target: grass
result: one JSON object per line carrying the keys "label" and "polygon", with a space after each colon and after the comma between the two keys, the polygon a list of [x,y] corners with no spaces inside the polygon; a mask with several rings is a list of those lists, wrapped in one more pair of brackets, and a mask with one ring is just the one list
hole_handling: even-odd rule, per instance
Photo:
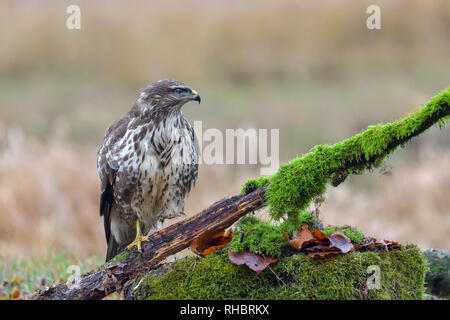
{"label": "grass", "polygon": [[33,254],[27,257],[20,258],[0,257],[0,300],[4,299],[23,298],[37,290],[63,281],[67,281],[72,274],[70,266],[74,266],[80,270],[81,274],[87,272],[103,263],[103,254],[101,253],[86,259],[80,259],[67,253],[56,253],[48,250],[45,254]]}

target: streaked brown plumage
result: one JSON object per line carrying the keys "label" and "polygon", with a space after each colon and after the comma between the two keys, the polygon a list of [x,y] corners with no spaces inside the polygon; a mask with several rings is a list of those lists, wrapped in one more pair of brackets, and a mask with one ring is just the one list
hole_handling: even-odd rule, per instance
{"label": "streaked brown plumage", "polygon": [[200,102],[200,96],[184,83],[174,80],[160,80],[141,90],[140,96],[130,111],[123,117],[114,122],[108,129],[97,153],[97,164],[101,186],[100,214],[104,217],[104,227],[108,247],[106,260],[110,259],[132,242],[137,235],[135,220],[139,220],[138,226],[146,233],[165,219],[180,215],[184,209],[184,200],[195,183],[198,172],[198,148],[194,132],[190,124],[181,112],[181,107],[187,102],[193,100]]}

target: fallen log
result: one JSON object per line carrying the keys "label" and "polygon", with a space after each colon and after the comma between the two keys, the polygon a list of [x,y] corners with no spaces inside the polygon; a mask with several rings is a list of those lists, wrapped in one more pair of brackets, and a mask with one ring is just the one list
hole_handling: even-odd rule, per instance
{"label": "fallen log", "polygon": [[142,244],[143,254],[141,255],[136,252],[125,252],[96,269],[83,275],[74,282],[61,283],[55,286],[51,286],[34,294],[28,299],[45,300],[66,300],[70,299],[79,300],[88,300],[101,299],[114,292],[121,290],[128,281],[132,280],[139,274],[154,268],[167,257],[188,247],[190,242],[208,230],[223,230],[229,227],[246,214],[264,206],[266,185],[246,195],[239,195],[219,200],[199,213],[167,227],[153,232],[150,237],[155,241]]}

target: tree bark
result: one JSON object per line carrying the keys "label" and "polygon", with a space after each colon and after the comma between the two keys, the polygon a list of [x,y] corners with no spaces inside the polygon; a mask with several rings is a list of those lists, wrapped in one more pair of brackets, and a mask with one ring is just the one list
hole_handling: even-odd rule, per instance
{"label": "tree bark", "polygon": [[101,299],[114,292],[121,290],[128,281],[133,280],[140,274],[156,267],[158,263],[167,257],[184,249],[189,246],[191,242],[205,232],[213,230],[224,230],[246,214],[264,206],[266,185],[246,195],[239,195],[222,199],[195,215],[165,228],[151,233],[151,237],[155,242],[142,243],[143,255],[136,253],[127,255],[118,261],[108,262],[98,268],[83,275],[77,281],[70,283],[61,283],[55,286],[51,286],[34,294],[30,299],[50,300],[57,299],[66,300],[71,299],[82,300]]}

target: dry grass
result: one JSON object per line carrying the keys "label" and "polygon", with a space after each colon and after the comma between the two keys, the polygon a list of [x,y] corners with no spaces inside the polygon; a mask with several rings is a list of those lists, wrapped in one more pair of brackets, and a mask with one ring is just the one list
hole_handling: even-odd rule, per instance
{"label": "dry grass", "polygon": [[8,131],[0,153],[0,251],[3,255],[20,254],[51,247],[58,251],[63,250],[71,254],[92,254],[101,248],[105,246],[101,222],[98,212],[99,191],[95,165],[95,153],[74,149],[56,140],[51,141],[45,145],[37,144],[26,140],[20,131]]}

